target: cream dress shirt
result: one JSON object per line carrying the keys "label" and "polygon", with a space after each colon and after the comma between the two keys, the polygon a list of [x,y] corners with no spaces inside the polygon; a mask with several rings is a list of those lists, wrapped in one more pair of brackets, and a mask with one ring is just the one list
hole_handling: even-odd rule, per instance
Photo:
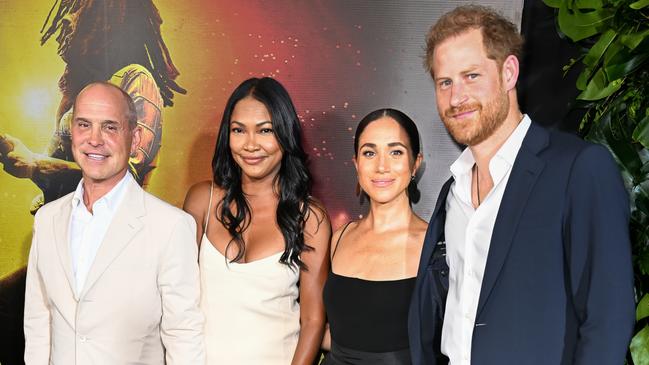
{"label": "cream dress shirt", "polygon": [[69,231],[70,253],[75,284],[75,290],[77,297],[81,293],[88,273],[115,213],[123,198],[126,184],[128,180],[134,180],[128,171],[119,183],[106,194],[95,202],[92,207],[93,214],[89,212],[83,201],[84,190],[83,185],[83,180],[80,181],[73,196]]}

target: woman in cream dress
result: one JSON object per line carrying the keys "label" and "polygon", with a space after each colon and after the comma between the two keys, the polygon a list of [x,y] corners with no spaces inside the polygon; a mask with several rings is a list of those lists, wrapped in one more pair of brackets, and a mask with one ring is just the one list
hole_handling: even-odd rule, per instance
{"label": "woman in cream dress", "polygon": [[310,175],[306,165],[306,155],[302,149],[300,124],[289,95],[280,83],[270,78],[245,80],[234,92],[227,103],[219,131],[213,161],[213,180],[194,185],[187,194],[184,209],[195,217],[198,226],[199,258],[201,273],[201,304],[206,320],[205,334],[208,364],[313,364],[323,335],[325,318],[321,292],[328,272],[328,244],[331,233],[330,224],[323,206],[310,195]]}

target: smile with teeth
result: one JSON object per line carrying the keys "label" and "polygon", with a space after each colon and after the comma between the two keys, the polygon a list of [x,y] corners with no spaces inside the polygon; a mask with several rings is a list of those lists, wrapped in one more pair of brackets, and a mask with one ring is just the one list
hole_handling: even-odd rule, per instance
{"label": "smile with teeth", "polygon": [[85,154],[88,158],[89,159],[97,161],[101,161],[105,160],[108,156],[106,155],[94,153],[85,153]]}

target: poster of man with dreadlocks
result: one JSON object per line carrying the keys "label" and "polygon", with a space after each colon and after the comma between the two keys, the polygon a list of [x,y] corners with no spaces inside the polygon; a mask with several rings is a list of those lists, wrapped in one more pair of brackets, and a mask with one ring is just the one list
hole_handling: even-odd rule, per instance
{"label": "poster of man with dreadlocks", "polygon": [[[120,87],[132,97],[136,106],[139,126],[142,138],[138,151],[130,157],[129,170],[140,185],[145,185],[151,172],[155,167],[162,136],[162,106],[172,106],[174,94],[187,92],[173,80],[180,74],[173,63],[160,31],[162,20],[153,1],[117,0],[63,0],[53,5],[41,30],[41,46],[53,37],[58,44],[58,54],[66,64],[57,86],[62,96],[57,108],[52,139],[45,153],[38,153],[31,150],[21,141],[20,137],[7,134],[0,130],[0,162],[5,171],[17,178],[30,179],[43,192],[34,198],[30,209],[33,214],[44,204],[57,199],[75,190],[81,177],[80,169],[73,159],[70,143],[70,130],[73,104],[77,94],[88,84],[97,81],[107,81]],[[22,359],[22,314],[25,272],[24,267],[3,278],[0,284],[0,364],[20,363]]]}
{"label": "poster of man with dreadlocks", "polygon": [[173,105],[174,92],[186,93],[174,80],[178,74],[160,32],[161,18],[154,4],[150,1],[115,0],[109,1],[87,0],[64,0],[52,9],[42,29],[41,45],[55,35],[58,43],[58,53],[67,65],[58,83],[62,96],[58,108],[53,139],[46,155],[32,153],[18,138],[5,134],[0,134],[0,160],[5,171],[16,177],[30,179],[43,190],[43,195],[35,200],[32,212],[43,204],[56,199],[74,190],[80,179],[80,170],[72,158],[70,147],[70,124],[74,99],[79,91],[88,84],[95,81],[108,81],[120,87],[132,96],[137,108],[139,126],[142,130],[142,141],[138,153],[130,158],[130,171],[141,185],[145,183],[148,173],[154,168],[162,134],[162,107]]}

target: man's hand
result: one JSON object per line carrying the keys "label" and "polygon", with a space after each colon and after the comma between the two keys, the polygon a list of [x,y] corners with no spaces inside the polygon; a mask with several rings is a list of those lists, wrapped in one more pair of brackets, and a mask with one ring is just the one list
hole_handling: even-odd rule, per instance
{"label": "man's hand", "polygon": [[4,133],[0,133],[0,158],[4,158],[4,156],[13,150],[13,144],[9,143],[11,142],[7,140],[7,135]]}
{"label": "man's hand", "polygon": [[32,178],[37,166],[38,155],[29,150],[20,140],[7,134],[0,133],[0,161],[3,165],[3,169],[8,173],[19,178]]}

